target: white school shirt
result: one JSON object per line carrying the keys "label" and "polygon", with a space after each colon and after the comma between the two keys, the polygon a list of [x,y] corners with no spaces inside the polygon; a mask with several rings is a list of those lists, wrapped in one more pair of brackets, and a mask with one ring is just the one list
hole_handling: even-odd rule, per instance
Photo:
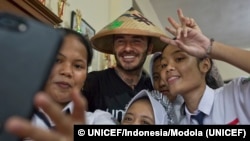
{"label": "white school shirt", "polygon": [[[117,123],[111,114],[105,111],[100,110],[96,110],[93,112],[85,112],[86,120],[86,125],[116,125]],[[44,121],[43,119],[38,116],[39,115],[34,114],[31,120],[31,123],[35,126],[39,127],[40,128],[49,130],[50,128]],[[70,113],[72,113],[74,104],[73,103],[73,102],[68,103],[62,111],[62,112],[66,112],[64,111],[69,110]],[[52,121],[45,112],[44,113],[42,109],[39,109],[46,117],[51,127],[52,126],[53,128],[54,124]],[[26,138],[21,141],[33,141],[33,140],[29,138]]]}
{"label": "white school shirt", "polygon": [[[115,125],[116,123],[111,114],[105,111],[100,110],[96,110],[93,112],[85,112],[86,119],[86,123],[84,124],[91,125]],[[44,129],[49,129],[49,128],[41,118],[35,114],[33,116],[31,121],[33,125],[37,126]],[[73,110],[73,102],[70,102],[70,103],[66,105],[62,111],[63,112],[65,112],[68,108],[71,114]],[[51,126],[52,126],[53,128],[54,124],[50,118],[40,109],[41,112],[43,112],[49,121]]]}
{"label": "white school shirt", "polygon": [[184,105],[183,107],[184,101],[184,100],[182,96],[178,95],[177,96],[176,98],[173,102],[173,106],[176,116],[177,120],[177,124],[179,124],[179,123],[184,116],[183,113],[184,107],[183,109]]}
{"label": "white school shirt", "polygon": [[[243,124],[250,124],[250,77],[241,77],[239,78],[233,79],[232,81],[227,84],[224,85],[224,86],[214,90],[207,86],[206,87],[204,95],[203,95],[199,104],[196,112],[200,111],[206,114],[203,124],[226,124],[230,125]],[[196,124],[198,123],[194,120],[190,118],[191,114],[185,106],[185,117],[181,120],[180,124]]]}

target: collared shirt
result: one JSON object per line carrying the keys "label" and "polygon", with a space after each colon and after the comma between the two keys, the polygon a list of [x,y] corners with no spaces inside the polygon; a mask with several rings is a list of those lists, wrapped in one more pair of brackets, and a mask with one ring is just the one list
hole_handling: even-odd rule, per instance
{"label": "collared shirt", "polygon": [[[94,125],[98,124],[115,125],[116,123],[111,114],[105,111],[100,110],[96,110],[93,112],[85,112],[86,119],[86,123],[84,124],[90,124],[88,125],[96,124]],[[46,119],[42,118],[43,117],[36,115],[38,114],[34,114],[31,121],[32,121],[32,124],[41,128],[48,129],[51,127],[55,126],[54,124],[47,114],[41,109],[38,110],[45,115]],[[72,103],[74,102],[71,102],[65,106],[62,111],[63,112],[70,111],[68,112],[72,113],[74,104]],[[48,124],[44,121],[49,121],[49,126]]]}
{"label": "collared shirt", "polygon": [[[199,104],[198,107],[197,111],[200,111],[206,114],[206,115],[203,122],[205,124],[227,124],[231,125],[242,124],[250,124],[250,78],[245,77],[241,77],[233,80],[227,84],[224,85],[224,86],[214,90],[210,88],[207,86]],[[181,120],[180,124],[198,124],[194,120],[190,118],[192,114],[190,113],[186,107],[185,108],[185,116],[186,117]]]}
{"label": "collared shirt", "polygon": [[178,95],[177,96],[176,98],[173,102],[173,107],[176,115],[177,121],[178,125],[179,123],[184,116],[183,114],[184,106],[184,100],[182,96]]}

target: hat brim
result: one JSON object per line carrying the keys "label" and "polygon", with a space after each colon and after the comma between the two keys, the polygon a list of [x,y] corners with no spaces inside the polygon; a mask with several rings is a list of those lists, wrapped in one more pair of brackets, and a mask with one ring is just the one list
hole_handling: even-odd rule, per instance
{"label": "hat brim", "polygon": [[[151,43],[153,44],[153,48],[151,53],[160,52],[164,49],[163,48],[168,44],[160,40],[160,37],[164,35],[160,34],[147,32],[141,30],[133,29],[117,29],[113,31],[108,31],[100,33],[92,38],[91,39],[92,45],[93,43],[93,48],[101,52],[109,54],[114,54],[113,49],[113,41],[114,43],[113,36],[116,35],[120,34],[129,35],[133,35],[146,36],[151,37]],[[166,35],[165,37],[167,37]]]}
{"label": "hat brim", "polygon": [[148,19],[145,17],[138,11],[132,8],[131,8],[112,22],[111,23],[107,25],[91,38],[91,41],[93,45],[93,48],[101,52],[109,54],[114,54],[113,49],[113,44],[114,40],[113,39],[113,35],[120,34],[144,36],[152,37],[151,42],[153,44],[153,48],[151,53],[157,52],[162,50],[167,44],[160,40],[161,35],[162,36],[167,37],[166,33],[164,33],[161,29]]}

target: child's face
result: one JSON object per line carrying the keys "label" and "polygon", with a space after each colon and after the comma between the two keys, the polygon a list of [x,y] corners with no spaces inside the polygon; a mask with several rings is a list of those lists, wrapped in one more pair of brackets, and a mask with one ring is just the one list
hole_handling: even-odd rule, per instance
{"label": "child's face", "polygon": [[152,70],[153,74],[152,72],[153,76],[153,85],[155,90],[157,90],[163,94],[163,95],[167,96],[170,101],[174,101],[176,99],[176,95],[174,95],[170,94],[169,89],[166,83],[167,82],[163,80],[160,75],[162,69],[161,66],[161,58],[158,58],[154,61]]}
{"label": "child's face", "polygon": [[176,47],[171,45],[170,45],[166,48],[165,48],[162,54],[161,66],[162,66],[161,74],[161,78],[165,80],[169,88],[171,94],[174,95],[181,94],[181,95],[190,93],[192,94],[194,89],[202,85],[205,85],[205,77],[208,66],[206,62],[208,61],[203,61],[199,63],[198,64],[197,58],[193,57]]}
{"label": "child's face", "polygon": [[61,104],[67,103],[67,102],[71,101],[71,96],[73,92],[73,90],[77,90],[80,91],[85,81],[87,74],[87,52],[86,48],[76,37],[72,35],[68,35],[65,39],[63,44],[57,56],[56,61],[52,69],[44,90],[53,98],[53,100]]}
{"label": "child's face", "polygon": [[139,99],[137,100],[133,103],[131,105],[128,109],[124,116],[124,117],[121,123],[123,125],[154,125],[155,123],[154,114],[151,103],[150,103],[149,99],[143,98],[144,99]]}

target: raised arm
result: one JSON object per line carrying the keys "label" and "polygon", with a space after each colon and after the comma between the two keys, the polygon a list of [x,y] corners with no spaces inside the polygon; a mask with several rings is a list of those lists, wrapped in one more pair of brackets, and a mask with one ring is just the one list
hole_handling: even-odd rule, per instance
{"label": "raised arm", "polygon": [[58,105],[43,93],[39,93],[35,98],[35,105],[42,108],[51,118],[57,126],[56,130],[53,131],[42,129],[31,124],[31,122],[30,122],[25,119],[18,117],[11,117],[7,122],[5,126],[6,129],[11,133],[21,138],[25,138],[28,137],[36,141],[73,141],[73,125],[76,124],[84,124],[85,118],[84,113],[86,105],[86,101],[82,98],[80,93],[76,93],[72,94],[72,98],[74,103],[74,107],[73,112],[71,116],[66,115],[60,110],[59,105]]}
{"label": "raised arm", "polygon": [[218,42],[214,42],[212,46],[211,55],[209,55],[213,58],[227,62],[249,73],[250,73],[250,62],[249,64],[250,58],[250,51],[235,47],[223,44],[223,43]]}
{"label": "raised arm", "polygon": [[[198,27],[199,27],[192,18],[192,20],[191,20],[183,15],[182,11],[179,8],[178,13],[178,14],[181,24],[177,24],[177,21],[174,26],[172,21],[170,20],[169,21],[172,26],[173,27],[166,27],[166,30],[170,32],[172,34],[178,38],[175,40],[164,37],[161,37],[161,40],[167,43],[171,44],[180,48],[184,50],[191,55],[202,58],[207,56],[211,58],[219,60],[224,61],[241,69],[249,73],[250,73],[250,62],[249,64],[250,56],[250,51],[241,49],[239,48],[224,44],[217,41],[213,41],[203,34],[199,28],[190,28],[186,26],[186,22],[191,22],[197,26]],[[173,20],[171,17],[167,19],[172,19]]]}

